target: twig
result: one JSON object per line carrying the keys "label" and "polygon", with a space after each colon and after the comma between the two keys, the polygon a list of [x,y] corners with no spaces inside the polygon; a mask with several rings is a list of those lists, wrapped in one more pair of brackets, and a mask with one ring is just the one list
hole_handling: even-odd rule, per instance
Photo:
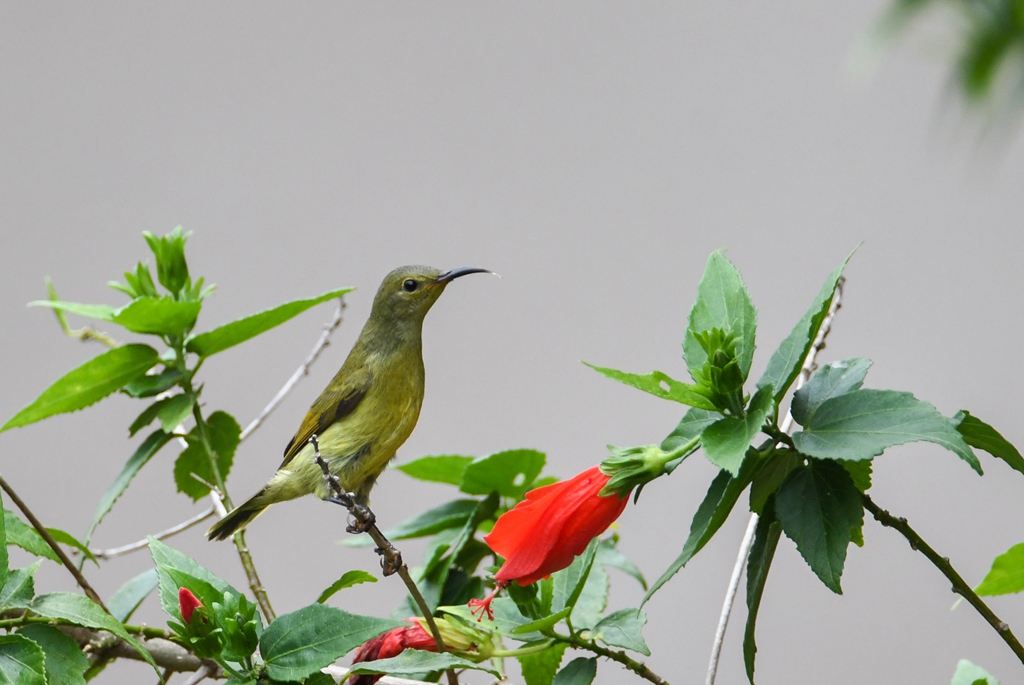
{"label": "twig", "polygon": [[[180,645],[163,638],[147,638],[139,641],[158,666],[174,672],[194,672],[204,667],[211,669],[209,673],[214,677],[223,677],[221,670],[216,663],[199,658]],[[110,633],[76,626],[67,626],[59,625],[59,629],[74,639],[80,646],[93,645],[102,645],[102,659],[124,658],[138,660],[144,659],[135,648]]]}
{"label": "twig", "polygon": [[[202,512],[187,520],[174,526],[150,536],[159,540],[165,539],[192,527],[211,517],[214,513],[214,507],[212,506]],[[147,547],[148,543],[148,538],[119,547],[100,550],[91,550],[95,557],[102,559],[109,559]]]}
{"label": "twig", "polygon": [[952,584],[952,592],[960,595],[978,611],[1006,643],[1022,663],[1024,663],[1024,648],[1011,631],[1009,625],[1000,619],[964,580],[951,564],[948,558],[941,556],[911,528],[906,518],[896,517],[877,506],[866,493],[862,495],[865,508],[871,512],[876,520],[884,526],[895,529],[907,539],[912,549],[921,552]]}
{"label": "twig", "polygon": [[102,608],[107,614],[111,613],[100,597],[49,532],[5,480],[0,476],[0,486],[21,511],[44,540],[54,551],[88,597]]}
{"label": "twig", "polygon": [[[419,590],[402,558],[401,552],[384,536],[375,523],[376,518],[366,506],[356,503],[354,494],[345,492],[337,476],[330,473],[327,463],[320,454],[318,439],[314,433],[309,441],[314,447],[316,463],[320,466],[325,480],[335,495],[330,501],[340,504],[346,508],[356,523],[347,527],[350,533],[367,533],[376,545],[375,551],[380,555],[383,574],[386,576],[398,573],[418,607],[431,633],[439,653],[448,652],[433,617],[432,612]],[[458,685],[458,680],[453,669],[448,669],[446,673],[449,685]]]}
{"label": "twig", "polygon": [[[756,512],[752,511],[745,534],[738,551],[733,571],[724,601],[712,648],[705,685],[714,685],[721,652],[728,624],[741,576],[750,554],[759,517]],[[795,383],[795,389],[799,389],[806,383],[817,368],[816,358],[826,345],[826,339],[830,332],[836,314],[841,307],[845,277],[840,277],[837,282],[832,301],[827,314],[823,320],[816,337],[808,352]],[[788,433],[794,423],[791,411],[787,409],[787,413],[779,428],[782,433]]]}
{"label": "twig", "polygon": [[346,305],[342,296],[339,301],[333,317],[323,328],[322,334],[305,360],[257,417],[241,432],[240,441],[244,441],[249,435],[259,427],[293,389],[304,375],[308,375],[311,366],[316,361],[322,350],[330,344],[330,337],[342,322],[342,315]]}
{"label": "twig", "polygon": [[214,671],[209,665],[204,664],[204,665],[185,681],[182,685],[196,685],[203,680],[213,675]]}
{"label": "twig", "polygon": [[276,615],[270,603],[266,590],[259,577],[250,552],[245,541],[244,530],[239,530],[232,536],[251,589],[268,623],[275,619]]}
{"label": "twig", "polygon": [[[346,306],[343,298],[339,298],[338,304],[332,319],[324,325],[322,334],[304,361],[262,411],[240,434],[240,443],[260,426],[294,388],[304,375],[308,375],[310,369],[321,353],[330,343],[330,337],[342,322],[342,312]],[[158,539],[163,539],[181,532],[207,519],[215,513],[215,508],[211,508],[187,520],[152,536]],[[92,550],[95,556],[105,559],[111,558],[146,548],[149,540],[143,539],[123,546],[104,550]],[[226,511],[216,512],[222,517],[226,515]]]}
{"label": "twig", "polygon": [[641,677],[658,685],[668,685],[667,681],[652,671],[643,663],[633,659],[623,651],[613,650],[604,647],[591,640],[586,640],[574,635],[568,636],[557,635],[562,641],[569,642],[572,646],[589,651],[617,662],[621,664]]}

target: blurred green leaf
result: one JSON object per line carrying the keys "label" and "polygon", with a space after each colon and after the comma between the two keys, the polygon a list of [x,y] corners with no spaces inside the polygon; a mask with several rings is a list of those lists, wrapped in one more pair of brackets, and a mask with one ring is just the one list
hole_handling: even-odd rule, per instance
{"label": "blurred green leaf", "polygon": [[994,596],[1021,592],[1024,588],[1024,543],[1020,543],[1013,546],[1004,553],[996,557],[990,570],[975,591],[979,596]]}
{"label": "blurred green leaf", "polygon": [[321,604],[314,604],[279,617],[267,626],[260,638],[260,650],[270,678],[277,681],[290,681],[299,680],[317,672],[364,642],[386,631],[404,625],[394,621],[352,614]]}
{"label": "blurred green leaf", "polygon": [[109,599],[106,603],[112,615],[117,619],[123,622],[127,621],[145,599],[158,586],[158,573],[155,567],[139,574],[126,582]]}
{"label": "blurred green leaf", "polygon": [[566,606],[556,612],[533,621],[517,626],[511,631],[513,636],[523,636],[519,638],[526,640],[525,634],[539,634],[545,632],[570,615],[572,611],[572,607]]}
{"label": "blurred green leaf", "polygon": [[42,616],[67,621],[75,625],[104,630],[112,633],[130,645],[159,673],[158,669],[150,654],[126,631],[122,623],[105,612],[101,607],[85,596],[71,593],[55,592],[37,597],[30,605],[31,610]]}
{"label": "blurred green leaf", "polygon": [[807,455],[827,459],[850,460],[872,459],[889,447],[915,441],[928,441],[952,451],[981,475],[982,470],[976,456],[950,421],[939,413],[931,404],[918,400],[910,393],[887,390],[860,389],[825,400],[810,416],[804,431],[793,434],[793,441],[798,450]]}
{"label": "blurred green leaf", "polygon": [[627,608],[615,612],[602,619],[590,632],[589,639],[600,640],[611,646],[622,647],[649,656],[651,653],[642,636],[642,629],[647,621],[646,615],[642,610],[635,608]]}
{"label": "blurred green leaf", "polygon": [[166,404],[168,403],[171,398],[165,398],[155,402],[144,409],[129,426],[129,437],[133,437],[138,431],[152,423]]}
{"label": "blurred green leaf", "polygon": [[852,253],[830,274],[810,307],[779,347],[773,353],[763,374],[757,383],[758,388],[771,384],[775,389],[775,398],[777,402],[782,400],[788,390],[799,374],[805,359],[831,306],[842,273],[853,254]]}
{"label": "blurred green leaf", "polygon": [[716,466],[729,472],[734,476],[738,474],[751,442],[759,433],[766,419],[774,408],[773,386],[768,385],[759,388],[747,407],[746,417],[725,417],[706,427],[701,435],[701,444],[708,459]]}
{"label": "blurred green leaf", "polygon": [[89,318],[106,321],[112,321],[117,308],[107,305],[94,305],[60,301],[51,299],[52,300],[33,301],[28,303],[28,307],[45,307],[50,308],[59,312],[70,313]]}
{"label": "blurred green leaf", "polygon": [[478,664],[450,653],[437,653],[414,649],[407,649],[395,657],[353,664],[349,671],[351,675],[362,674],[383,673],[398,677],[407,677],[434,671],[442,671],[450,668],[478,670],[487,672],[497,677],[499,672],[483,664]]}
{"label": "blurred green leaf", "polygon": [[[751,484],[750,499],[750,511],[760,514],[766,502],[776,491],[792,470],[803,463],[803,457],[797,453],[790,450],[776,452],[766,460],[764,464],[756,473]],[[860,462],[847,462],[851,463],[862,463]]]}
{"label": "blurred green leaf", "polygon": [[130,396],[136,398],[152,397],[168,390],[176,385],[182,378],[181,373],[175,368],[165,368],[161,373],[153,375],[145,375],[129,383],[124,387],[123,391]]}
{"label": "blurred green leaf", "polygon": [[671,451],[688,442],[702,433],[704,429],[723,417],[719,412],[700,409],[690,408],[685,414],[676,427],[662,442],[660,446],[663,451]]}
{"label": "blurred green leaf", "polygon": [[645,578],[639,568],[620,551],[617,548],[613,540],[609,539],[601,541],[598,547],[596,555],[595,563],[604,566],[609,566],[620,570],[637,580],[645,591],[647,590],[647,584]]}
{"label": "blurred green leaf", "polygon": [[756,620],[771,564],[782,532],[782,527],[775,518],[773,500],[769,500],[766,504],[757,524],[754,540],[747,561],[747,579],[746,600],[748,609],[743,642],[743,651],[746,673],[751,685],[754,684],[755,657],[757,649],[755,638]]}
{"label": "blurred green leaf", "polygon": [[565,608],[571,608],[575,606],[582,593],[592,568],[600,540],[594,538],[583,553],[576,557],[568,567],[553,574],[552,578],[554,590],[552,604],[552,611],[556,613]]}
{"label": "blurred green leaf", "polygon": [[59,557],[34,528],[21,520],[17,515],[5,508],[3,512],[3,516],[7,545],[15,545],[34,555],[44,557],[58,564],[62,563]]}
{"label": "blurred green leaf", "polygon": [[158,237],[147,231],[143,231],[142,235],[149,245],[156,258],[158,279],[161,284],[171,293],[178,294],[189,280],[189,274],[184,252],[186,242],[191,234],[183,234],[181,226],[177,226],[173,230],[163,237]]}
{"label": "blurred green leaf", "polygon": [[310,308],[325,301],[338,298],[354,289],[342,288],[327,292],[316,297],[291,301],[268,310],[241,318],[190,338],[186,345],[186,349],[203,357],[207,357],[246,341],[271,329],[287,321]]}
{"label": "blurred green leaf", "polygon": [[385,535],[389,540],[397,540],[421,537],[434,534],[440,531],[463,526],[470,518],[479,504],[478,500],[466,499],[451,501],[419,514],[412,518],[402,522],[388,531]]}
{"label": "blurred green leaf", "polygon": [[714,410],[715,406],[707,397],[699,392],[697,386],[684,383],[676,380],[661,371],[655,371],[642,375],[594,365],[584,361],[582,363],[609,378],[664,399],[675,401],[693,407],[708,410]]}
{"label": "blurred green leaf", "polygon": [[698,287],[697,299],[690,312],[688,326],[683,343],[683,355],[689,370],[695,381],[699,381],[693,372],[702,368],[708,360],[708,356],[694,334],[718,328],[737,337],[736,354],[742,377],[746,379],[753,358],[756,327],[756,313],[739,273],[724,255],[721,249],[710,254],[704,275]]}
{"label": "blurred green leaf", "polygon": [[84,685],[85,681],[84,674],[90,665],[88,657],[84,654],[76,641],[56,628],[48,625],[34,624],[20,628],[18,634],[31,640],[42,648],[47,682],[51,685]]}
{"label": "blurred green leaf", "polygon": [[341,590],[363,583],[373,583],[377,582],[377,578],[365,571],[356,569],[345,572],[339,579],[321,593],[316,602],[322,604],[329,598]]}
{"label": "blurred green leaf", "polygon": [[596,676],[597,664],[597,658],[578,657],[572,661],[559,671],[552,682],[552,685],[590,685]]}
{"label": "blurred green leaf", "polygon": [[775,499],[776,516],[787,536],[796,543],[797,549],[811,568],[827,587],[837,594],[842,594],[840,582],[851,537],[863,526],[863,500],[849,473],[836,462],[828,460],[811,460],[809,464],[795,469],[779,489]]}
{"label": "blurred green leaf", "polygon": [[197,301],[178,301],[168,297],[140,297],[116,311],[110,320],[135,333],[161,335],[183,335],[189,331],[195,323],[201,308],[201,303]]}
{"label": "blurred green leaf", "polygon": [[0,683],[15,685],[47,685],[44,664],[44,654],[42,648],[32,640],[24,635],[0,635]]}
{"label": "blurred green leaf", "polygon": [[791,410],[794,420],[801,425],[806,425],[823,402],[831,398],[860,389],[872,362],[865,358],[852,358],[832,362],[820,368],[805,385],[794,393]]}
{"label": "blurred green leaf", "polygon": [[720,471],[709,487],[708,491],[693,518],[688,537],[679,556],[648,590],[641,605],[645,603],[695,555],[704,547],[725,521],[739,497],[750,483],[756,468],[751,460],[747,459],[744,463],[738,476],[734,478],[727,470]]}
{"label": "blurred green leaf", "polygon": [[999,685],[999,681],[984,669],[965,659],[961,659],[958,663],[957,668],[951,682],[951,685]]}
{"label": "blurred green leaf", "polygon": [[567,643],[555,643],[548,648],[540,652],[517,657],[521,667],[522,675],[526,685],[550,685],[561,663],[564,653],[568,647]]}
{"label": "blurred green leaf", "polygon": [[473,461],[474,457],[453,455],[439,455],[437,456],[426,456],[398,466],[396,468],[406,474],[421,481],[446,483],[457,486],[461,484],[465,467]]}
{"label": "blurred green leaf", "polygon": [[169,434],[175,432],[182,423],[191,415],[196,397],[190,393],[182,393],[168,398],[161,405],[157,413],[164,431]]}
{"label": "blurred green leaf", "polygon": [[161,605],[166,615],[174,617],[179,615],[179,602],[178,591],[180,586],[176,584],[168,573],[168,569],[174,569],[182,571],[211,585],[220,593],[229,592],[236,595],[241,594],[225,581],[217,577],[190,557],[168,546],[155,538],[149,537],[149,548],[158,572],[158,583]]}
{"label": "blurred green leaf", "polygon": [[69,372],[52,384],[33,402],[20,411],[0,428],[0,432],[13,428],[27,425],[60,413],[72,412],[86,407],[100,400],[141,376],[160,360],[157,351],[147,345],[139,344],[129,344],[105,352]]}
{"label": "blurred green leaf", "polygon": [[1007,463],[1010,467],[1024,474],[1024,458],[1017,449],[990,425],[972,415],[967,410],[961,410],[951,420],[968,445],[983,450]]}
{"label": "blurred green leaf", "polygon": [[570,619],[574,629],[591,628],[599,622],[606,608],[610,586],[608,575],[601,566],[595,560],[580,594],[570,615]]}
{"label": "blurred green leaf", "polygon": [[41,558],[26,568],[12,570],[9,574],[0,594],[0,608],[27,608],[34,597],[34,574],[42,563]]}
{"label": "blurred green leaf", "polygon": [[531,486],[545,465],[546,458],[545,454],[536,450],[520,449],[499,452],[475,459],[465,467],[460,489],[467,494],[485,495],[495,491],[502,496],[519,500]]}
{"label": "blurred green leaf", "polygon": [[135,451],[116,478],[101,498],[91,523],[85,536],[87,541],[91,540],[94,531],[99,524],[112,508],[117,500],[126,490],[134,477],[149,460],[173,437],[169,434],[158,429],[146,438]]}
{"label": "blurred green leaf", "polygon": [[[179,454],[174,467],[174,475],[178,490],[197,501],[209,494],[210,489],[205,483],[217,484],[210,461],[200,435],[198,427],[194,427],[187,438],[188,446]],[[215,454],[217,467],[221,479],[227,479],[233,463],[234,453],[240,441],[241,427],[231,415],[221,411],[215,411],[206,418],[207,436]],[[203,482],[192,476],[198,476]]]}
{"label": "blurred green leaf", "polygon": [[99,567],[99,561],[91,551],[86,544],[79,540],[69,533],[63,530],[54,528],[46,528],[47,531],[56,542],[66,545],[76,550]]}

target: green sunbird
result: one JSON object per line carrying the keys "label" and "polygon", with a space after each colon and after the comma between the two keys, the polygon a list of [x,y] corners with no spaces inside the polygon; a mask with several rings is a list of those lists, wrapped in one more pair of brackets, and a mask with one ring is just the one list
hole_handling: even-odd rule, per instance
{"label": "green sunbird", "polygon": [[386,276],[374,299],[370,317],[340,370],[313,404],[286,448],[280,469],[258,493],[233,510],[206,533],[210,540],[224,540],[250,523],[271,504],[313,493],[324,500],[333,495],[314,459],[314,448],[309,441],[316,434],[322,456],[346,492],[354,492],[357,504],[366,505],[375,480],[415,428],[424,395],[424,369],[422,357],[422,325],[425,316],[450,281],[471,273],[490,272],[479,268],[458,268],[443,272],[432,267],[408,266],[396,269]]}

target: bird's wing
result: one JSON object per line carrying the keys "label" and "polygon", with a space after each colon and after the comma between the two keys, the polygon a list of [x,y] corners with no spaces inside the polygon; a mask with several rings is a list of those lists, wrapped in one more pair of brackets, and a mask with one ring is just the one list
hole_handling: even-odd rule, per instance
{"label": "bird's wing", "polygon": [[286,447],[282,467],[286,466],[305,446],[313,434],[321,435],[329,426],[351,413],[365,396],[371,387],[373,379],[369,371],[352,374],[338,388],[328,387],[313,404],[307,413],[298,431]]}

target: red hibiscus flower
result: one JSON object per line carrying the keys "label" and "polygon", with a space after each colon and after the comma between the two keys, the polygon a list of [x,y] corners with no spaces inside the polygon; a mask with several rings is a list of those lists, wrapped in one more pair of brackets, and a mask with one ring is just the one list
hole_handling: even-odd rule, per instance
{"label": "red hibiscus flower", "polygon": [[179,606],[181,615],[185,623],[189,624],[193,615],[194,611],[202,605],[198,598],[189,590],[185,588],[179,588]]}
{"label": "red hibiscus flower", "polygon": [[[352,664],[394,657],[398,655],[406,649],[415,649],[436,652],[438,647],[430,634],[421,624],[419,618],[407,619],[412,625],[393,629],[367,641],[356,652]],[[382,676],[378,674],[363,674],[350,676],[349,685],[371,685],[379,680]]]}

